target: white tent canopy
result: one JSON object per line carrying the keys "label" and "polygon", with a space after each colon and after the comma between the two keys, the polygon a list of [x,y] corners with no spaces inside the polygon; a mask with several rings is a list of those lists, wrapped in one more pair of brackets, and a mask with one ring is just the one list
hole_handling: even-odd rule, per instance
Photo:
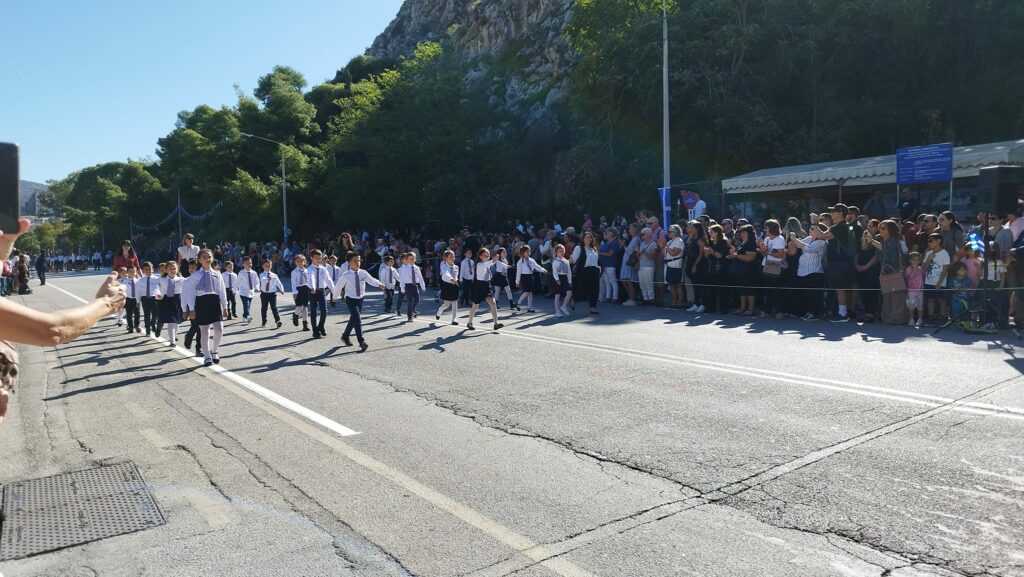
{"label": "white tent canopy", "polygon": [[[836,186],[840,181],[845,186],[896,185],[896,155],[874,157],[761,170],[722,181],[723,194],[734,194],[778,191]],[[954,148],[953,158],[954,178],[974,177],[982,167],[1004,164],[1024,165],[1024,139],[1020,140],[961,147]]]}

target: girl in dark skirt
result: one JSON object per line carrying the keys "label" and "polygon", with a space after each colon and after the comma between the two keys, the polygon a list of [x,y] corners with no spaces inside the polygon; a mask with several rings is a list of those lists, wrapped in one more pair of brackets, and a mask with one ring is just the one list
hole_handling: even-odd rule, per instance
{"label": "girl in dark skirt", "polygon": [[546,269],[537,263],[531,256],[531,249],[527,244],[519,249],[519,260],[516,266],[516,284],[522,289],[522,293],[517,303],[516,310],[520,310],[519,306],[526,298],[529,313],[534,313],[533,304],[533,297],[535,284],[534,273],[543,274],[547,273]]}
{"label": "girl in dark skirt", "polygon": [[477,254],[477,261],[473,268],[474,277],[471,292],[471,307],[467,324],[469,330],[475,329],[472,323],[475,314],[480,304],[487,302],[490,308],[495,330],[502,328],[502,324],[498,322],[496,305],[491,292],[490,282],[493,276],[494,263],[490,262],[490,253],[488,249],[482,247]]}
{"label": "girl in dark skirt", "polygon": [[[205,353],[205,365],[219,364],[218,350],[223,334],[223,319],[228,316],[228,306],[225,286],[219,271],[212,269],[212,253],[204,248],[199,254],[201,269],[189,277],[184,284],[182,309],[189,312],[189,318],[199,325],[201,347]],[[212,326],[212,345],[210,341],[211,333]]]}
{"label": "girl in dark skirt", "polygon": [[[551,291],[554,296],[554,302],[555,316],[559,318],[571,314],[571,310],[568,304],[572,294],[572,271],[570,263],[565,257],[565,247],[559,243],[553,249],[555,257],[552,261],[552,287]],[[564,305],[560,302],[565,299]]]}
{"label": "girl in dark skirt", "polygon": [[173,348],[176,344],[176,338],[178,327],[182,321],[181,296],[184,278],[178,275],[178,266],[173,260],[166,264],[166,275],[160,279],[157,297],[158,301],[158,334],[163,326],[167,326],[167,337],[169,346]]}
{"label": "girl in dark skirt", "polygon": [[456,326],[459,324],[456,319],[458,312],[459,286],[459,266],[455,264],[455,255],[453,251],[447,250],[443,255],[443,261],[440,266],[440,274],[441,284],[440,297],[443,303],[436,312],[435,317],[439,322],[442,312],[450,307],[452,311],[451,316],[451,324]]}
{"label": "girl in dark skirt", "polygon": [[493,263],[495,268],[491,282],[494,290],[493,295],[496,307],[498,306],[502,289],[505,291],[511,308],[519,310],[517,303],[513,300],[512,291],[509,285],[508,274],[508,270],[509,266],[507,261],[505,248],[498,248],[495,253]]}

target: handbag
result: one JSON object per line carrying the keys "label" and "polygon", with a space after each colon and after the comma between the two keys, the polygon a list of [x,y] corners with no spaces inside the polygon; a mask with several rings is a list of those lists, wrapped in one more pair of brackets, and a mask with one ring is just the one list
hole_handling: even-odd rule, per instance
{"label": "handbag", "polygon": [[777,277],[781,276],[783,268],[783,261],[769,261],[765,263],[762,271],[765,276]]}
{"label": "handbag", "polygon": [[[884,274],[879,277],[882,295],[884,295],[902,291],[906,291],[906,283],[904,275],[902,273],[902,251],[899,251],[899,266],[892,272],[888,274]],[[884,263],[882,268],[883,272],[887,268]],[[891,265],[888,269],[892,270]]]}

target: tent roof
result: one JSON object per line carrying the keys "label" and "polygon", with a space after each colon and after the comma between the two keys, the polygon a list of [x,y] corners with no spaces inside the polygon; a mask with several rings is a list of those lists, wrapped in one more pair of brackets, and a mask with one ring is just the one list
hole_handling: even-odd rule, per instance
{"label": "tent roof", "polygon": [[[834,186],[840,180],[844,181],[844,186],[887,185],[896,186],[896,155],[874,157],[760,170],[722,181],[723,192],[730,194],[779,191]],[[977,176],[979,170],[983,167],[1002,164],[1024,165],[1024,139],[954,148],[954,178]]]}

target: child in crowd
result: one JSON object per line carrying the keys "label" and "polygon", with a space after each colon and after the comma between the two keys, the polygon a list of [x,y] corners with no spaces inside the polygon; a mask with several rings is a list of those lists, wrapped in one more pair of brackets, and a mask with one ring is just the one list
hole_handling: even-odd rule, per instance
{"label": "child in crowd", "polygon": [[451,316],[451,324],[456,327],[459,323],[457,322],[459,289],[459,267],[455,265],[455,252],[448,250],[443,253],[443,261],[440,266],[440,274],[441,282],[440,297],[443,303],[436,311],[435,318],[439,321],[443,312],[450,307],[452,311]]}
{"label": "child in crowd", "polygon": [[981,264],[983,256],[983,252],[980,246],[980,242],[976,242],[968,241],[961,249],[959,257],[959,262],[963,263],[967,272],[967,278],[972,282],[972,288],[976,288],[980,285],[981,275]]}
{"label": "child in crowd", "polygon": [[958,262],[951,265],[949,269],[950,273],[953,277],[948,284],[951,294],[951,318],[957,319],[965,315],[969,312],[969,305],[971,298],[972,283],[970,279],[967,275],[967,268],[962,262]]}
{"label": "child in crowd", "polygon": [[128,333],[141,333],[140,320],[140,309],[136,282],[139,277],[138,272],[133,264],[127,267],[126,278],[124,284],[126,291],[125,313]]}
{"label": "child in crowd", "polygon": [[921,266],[921,254],[917,252],[913,252],[908,255],[909,264],[904,271],[904,276],[907,289],[907,296],[906,303],[909,318],[908,326],[915,326],[920,327],[923,321],[924,291],[923,289],[925,280],[924,275],[924,270]]}
{"label": "child in crowd", "polygon": [[950,256],[942,247],[942,234],[934,233],[927,238],[927,250],[922,267],[925,271],[925,297],[926,313],[929,317],[934,319],[946,317],[948,313],[943,285],[947,274],[947,269],[951,261]]}
{"label": "child in crowd", "polygon": [[516,266],[516,285],[521,289],[522,293],[517,303],[516,308],[517,311],[521,310],[520,306],[525,298],[528,308],[527,313],[534,313],[533,300],[536,283],[534,279],[534,273],[543,274],[547,274],[547,270],[536,262],[531,256],[531,249],[528,245],[524,245],[519,250],[519,260]]}
{"label": "child in crowd", "polygon": [[164,264],[165,274],[161,279],[157,298],[159,302],[159,322],[157,332],[158,338],[160,333],[160,327],[166,326],[168,343],[171,348],[175,347],[178,327],[182,320],[182,313],[180,297],[184,278],[178,275],[177,263],[171,261]]}

